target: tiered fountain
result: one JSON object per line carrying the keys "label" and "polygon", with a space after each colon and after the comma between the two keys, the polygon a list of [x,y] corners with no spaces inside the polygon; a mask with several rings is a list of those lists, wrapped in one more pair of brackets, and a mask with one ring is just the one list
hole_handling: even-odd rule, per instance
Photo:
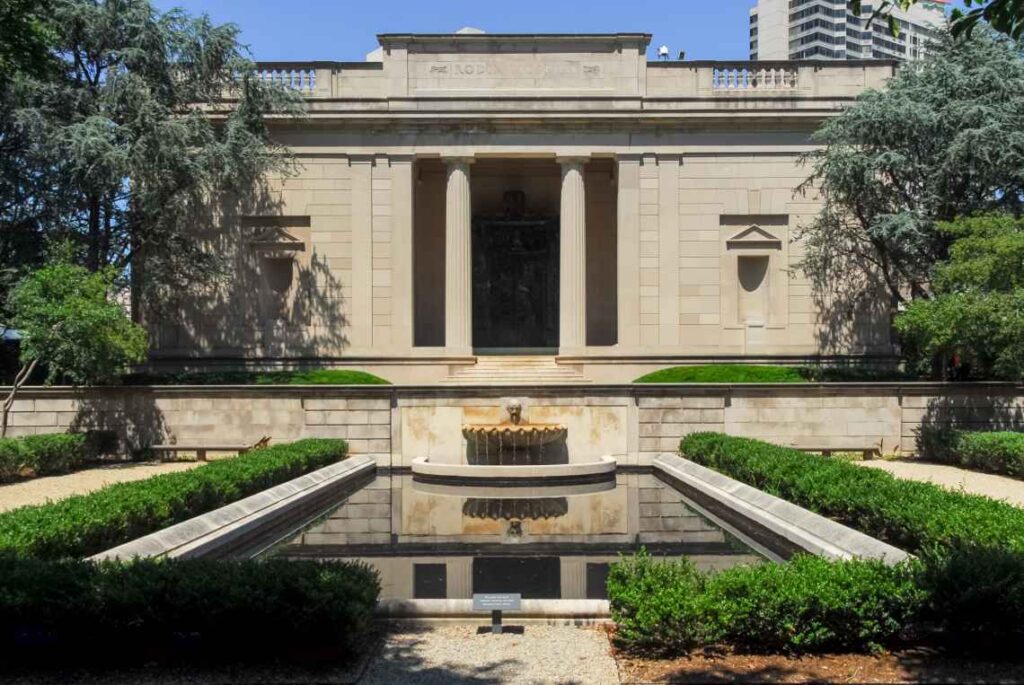
{"label": "tiered fountain", "polygon": [[517,400],[511,400],[504,405],[510,419],[498,424],[467,424],[462,427],[462,433],[466,441],[466,463],[432,463],[426,458],[415,459],[412,463],[412,471],[419,480],[478,482],[482,484],[521,484],[527,481],[552,482],[582,482],[607,479],[615,472],[616,459],[606,456],[594,462],[570,463],[566,442],[567,427],[559,424],[532,424],[523,420],[522,404]]}

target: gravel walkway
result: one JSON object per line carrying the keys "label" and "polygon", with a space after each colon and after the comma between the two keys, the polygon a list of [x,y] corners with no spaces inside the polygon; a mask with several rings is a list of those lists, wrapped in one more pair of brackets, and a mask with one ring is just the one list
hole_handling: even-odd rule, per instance
{"label": "gravel walkway", "polygon": [[93,491],[114,483],[142,480],[160,474],[187,470],[198,466],[202,462],[133,462],[88,468],[65,475],[41,477],[10,484],[0,485],[0,512],[27,505],[39,504]]}
{"label": "gravel walkway", "polygon": [[525,625],[521,634],[507,633],[500,635],[478,632],[478,626],[443,625],[423,628],[396,628],[386,636],[381,652],[371,663],[361,683],[385,684],[510,683],[584,683],[588,685],[619,683],[617,668],[605,630],[565,626]]}
{"label": "gravel walkway", "polygon": [[1024,506],[1024,480],[973,471],[951,466],[912,460],[870,460],[853,462],[861,466],[884,470],[900,478],[932,483],[954,490],[962,490],[969,493],[978,494],[1005,501],[1018,506]]}

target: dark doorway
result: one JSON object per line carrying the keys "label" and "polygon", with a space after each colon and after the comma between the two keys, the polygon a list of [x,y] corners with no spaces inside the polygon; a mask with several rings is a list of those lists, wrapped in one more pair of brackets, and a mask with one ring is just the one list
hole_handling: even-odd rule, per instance
{"label": "dark doorway", "polygon": [[560,561],[559,557],[476,557],[472,563],[474,593],[520,593],[524,599],[561,599],[561,584]]}
{"label": "dark doorway", "polygon": [[540,353],[557,351],[559,341],[559,224],[557,218],[476,218],[473,223],[472,245],[473,257],[473,345],[476,350],[493,353],[530,351]]}

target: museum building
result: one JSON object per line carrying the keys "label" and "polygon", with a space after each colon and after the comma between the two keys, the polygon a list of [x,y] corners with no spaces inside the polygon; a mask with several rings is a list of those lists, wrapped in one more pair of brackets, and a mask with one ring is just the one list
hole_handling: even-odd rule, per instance
{"label": "museum building", "polygon": [[273,136],[296,156],[295,172],[271,180],[238,211],[227,211],[196,228],[196,238],[231,262],[230,276],[170,314],[149,321],[157,366],[313,363],[363,368],[400,383],[623,382],[668,364],[713,360],[789,362],[818,358],[873,358],[892,354],[887,301],[876,307],[834,308],[797,267],[802,255],[798,229],[817,214],[821,203],[814,190],[800,187],[811,171],[800,159],[814,148],[810,135],[868,88],[882,88],[897,66],[887,61],[726,62],[646,61],[649,34],[384,34],[366,62],[260,63],[260,76],[302,92],[308,116],[271,121]]}

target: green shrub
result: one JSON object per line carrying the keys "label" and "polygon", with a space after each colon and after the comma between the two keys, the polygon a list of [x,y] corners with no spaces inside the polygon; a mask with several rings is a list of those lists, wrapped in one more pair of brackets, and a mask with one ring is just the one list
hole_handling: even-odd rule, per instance
{"label": "green shrub", "polygon": [[1024,551],[1024,510],[986,497],[948,491],[935,485],[896,478],[880,470],[863,468],[843,461],[828,459],[760,441],[711,433],[696,433],[683,438],[681,450],[685,457],[914,553],[936,546],[945,547],[960,543],[981,545]]}
{"label": "green shrub", "polygon": [[86,461],[95,456],[94,448],[86,434],[62,433],[60,434],[45,434],[15,438],[0,438],[0,482],[10,481],[18,477],[25,470],[29,470],[36,476],[50,475],[64,473],[80,466]]}
{"label": "green shrub", "polygon": [[922,427],[918,433],[917,440],[918,452],[924,458],[935,461],[978,470],[1020,477],[1024,476],[1024,433],[1004,431],[961,431],[946,427]]}
{"label": "green shrub", "polygon": [[798,555],[787,563],[743,566],[712,574],[699,573],[688,559],[660,562],[642,552],[611,567],[607,588],[619,641],[631,649],[662,654],[676,654],[707,645],[726,644],[745,651],[778,652],[874,651],[891,642],[920,611],[923,593],[915,587],[915,565],[908,563],[893,567],[874,561],[851,561],[831,562],[814,556]]}
{"label": "green shrub", "polygon": [[984,497],[948,491],[937,486],[894,478],[886,473],[816,456],[754,440],[707,433],[687,436],[680,447],[685,456],[749,484],[844,523],[863,532],[918,554],[923,561],[919,583],[927,598],[925,615],[942,629],[952,646],[997,648],[1020,640],[1024,623],[1024,509]]}
{"label": "green shrub", "polygon": [[389,381],[368,372],[349,369],[310,369],[306,370],[274,371],[270,372],[240,371],[187,372],[167,373],[140,373],[127,375],[121,380],[128,385],[313,385],[389,385]]}
{"label": "green shrub", "polygon": [[232,459],[213,462],[189,471],[160,475],[141,481],[115,484],[95,492],[44,505],[24,507],[0,515],[0,551],[7,550],[24,555],[50,559],[91,555],[224,505],[337,461],[347,454],[347,445],[344,441],[309,439],[250,452]]}
{"label": "green shrub", "polygon": [[306,661],[315,654],[336,661],[354,656],[373,627],[373,613],[380,588],[376,572],[365,565],[353,563],[275,560],[258,561],[142,560],[127,562],[42,561],[0,554],[0,578],[4,578],[0,599],[0,653],[6,665],[14,662],[36,667],[41,664],[130,663],[183,660],[252,661],[291,659]]}

